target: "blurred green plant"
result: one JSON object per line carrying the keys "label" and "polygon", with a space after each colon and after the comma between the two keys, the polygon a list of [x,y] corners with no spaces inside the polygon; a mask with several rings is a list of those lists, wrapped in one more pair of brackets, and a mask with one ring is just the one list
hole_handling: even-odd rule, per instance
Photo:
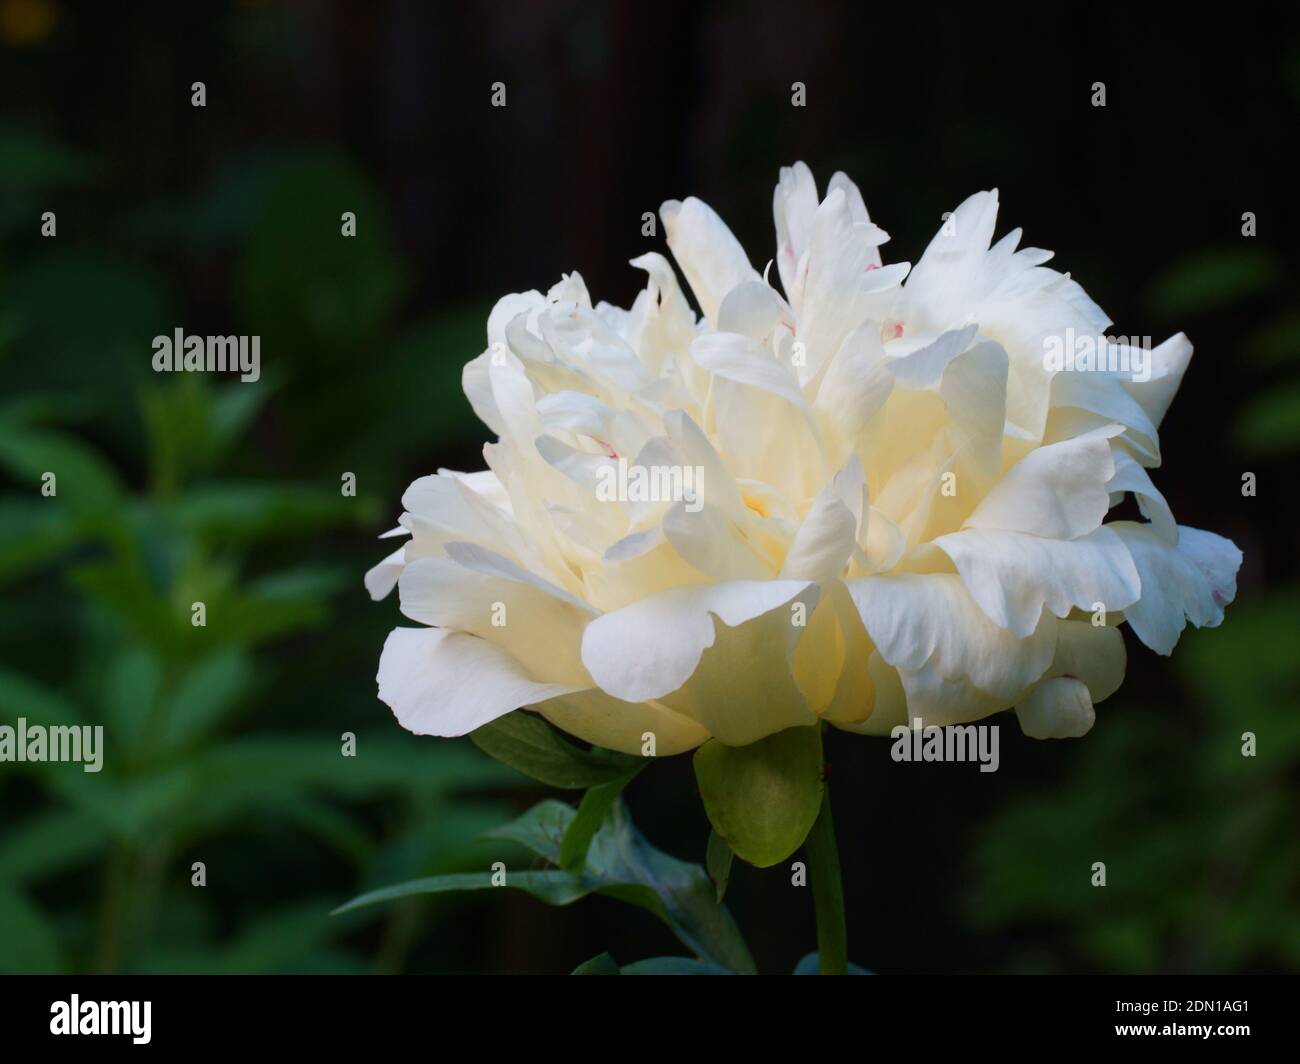
{"label": "blurred green plant", "polygon": [[[1300,965],[1300,856],[1293,844],[1300,819],[1300,654],[1300,587],[1241,594],[1221,629],[1185,631],[1171,662],[1178,706],[1177,729],[1153,707],[1122,694],[1105,706],[1065,779],[1016,797],[977,833],[972,858],[974,886],[967,899],[968,916],[980,931],[1035,932],[1034,941],[1059,940],[1062,950],[1024,952],[1017,963],[1027,970],[1071,970],[1082,964],[1115,972],[1293,970]],[[1240,454],[1256,458],[1286,454],[1300,446],[1300,326],[1294,313],[1259,322],[1242,340],[1245,367],[1276,376],[1244,404],[1237,416],[1235,434]],[[1246,251],[1198,256],[1177,265],[1151,288],[1153,311],[1187,314],[1248,303],[1278,284],[1279,270],[1268,256]],[[1093,860],[1107,865],[1105,889],[1090,885]]]}
{"label": "blurred green plant", "polygon": [[757,974],[756,962],[723,899],[734,857],[763,867],[779,862],[802,847],[811,871],[820,950],[803,956],[793,974],[870,974],[848,961],[840,871],[824,778],[820,728],[791,728],[744,748],[724,748],[713,741],[696,750],[695,767],[705,810],[713,826],[703,866],[683,862],[655,848],[633,824],[620,794],[649,763],[651,758],[573,744],[539,716],[522,708],[479,727],[470,735],[477,746],[497,760],[549,786],[586,791],[576,809],[559,800],[544,799],[515,820],[488,832],[488,837],[519,843],[551,867],[510,870],[503,862],[488,871],[423,877],[369,891],[335,910],[344,915],[382,902],[502,888],[519,889],[548,905],[565,906],[597,893],[646,910],[661,920],[694,955],[650,958],[621,967],[605,952],[574,968],[573,975],[646,974]]}
{"label": "blurred green plant", "polygon": [[[1163,719],[1132,704],[1105,707],[1108,720],[1095,727],[1068,778],[1021,796],[982,829],[976,842],[971,913],[981,929],[1052,929],[1069,947],[1054,963],[1070,966],[1071,957],[1103,970],[1122,972],[1293,969],[1300,964],[1300,853],[1276,841],[1293,839],[1300,812],[1294,776],[1300,761],[1300,656],[1300,594],[1287,590],[1233,606],[1231,625],[1184,634],[1175,662],[1181,681],[1180,727],[1172,732]],[[1107,864],[1106,887],[1090,885],[1092,860]],[[1243,756],[1247,731],[1255,736],[1256,756]],[[1039,966],[1042,958],[1025,958],[1026,965]]]}
{"label": "blurred green plant", "polygon": [[[714,888],[703,868],[677,860],[652,847],[634,827],[623,803],[617,799],[591,821],[590,831],[583,831],[583,813],[557,800],[542,801],[516,820],[493,830],[492,836],[521,844],[555,867],[507,872],[504,865],[493,871],[426,877],[367,893],[337,910],[343,915],[373,904],[413,896],[506,887],[520,889],[549,905],[564,906],[596,892],[647,910],[662,920],[697,957],[671,960],[705,965],[714,973],[754,974],[754,961],[732,917],[716,898]],[[578,862],[562,868],[564,847],[576,830],[584,833],[586,844]]]}
{"label": "blurred green plant", "polygon": [[[389,725],[366,677],[347,685],[323,673],[343,589],[359,600],[354,537],[386,527],[375,501],[394,492],[411,449],[462,431],[472,415],[451,385],[483,339],[480,307],[427,319],[399,332],[395,318],[403,280],[372,182],[334,153],[289,149],[242,159],[208,188],[180,201],[114,202],[105,167],[31,129],[0,127],[0,237],[24,268],[0,271],[0,358],[10,395],[0,405],[0,722],[104,726],[103,771],[86,774],[80,765],[0,762],[0,972],[118,971],[231,972],[402,970],[428,921],[458,904],[419,901],[330,920],[338,898],[385,881],[486,867],[494,856],[518,857],[518,846],[477,838],[516,810],[507,792],[522,779],[465,743],[427,745]],[[233,331],[261,332],[268,359],[261,383],[217,386],[199,374],[161,377],[149,372],[149,338],[180,323],[178,295],[219,255],[234,262]],[[268,426],[310,453],[309,477],[284,477],[296,454],[281,446],[267,462],[256,449]],[[41,241],[31,221],[58,191],[60,239]],[[375,428],[354,412],[383,402],[401,423]],[[340,202],[360,217],[355,240],[338,236]],[[355,756],[344,756],[340,734],[352,720],[375,725],[355,730]],[[341,496],[340,470],[356,471],[361,493]],[[394,348],[377,374],[360,352]],[[165,275],[157,263],[181,251],[186,265]],[[205,862],[209,887],[191,885],[193,862]],[[191,624],[193,603],[204,602],[207,626]],[[93,227],[74,224],[97,196]],[[40,491],[47,472],[56,474],[54,496]]]}
{"label": "blurred green plant", "polygon": [[[91,774],[74,764],[0,764],[4,814],[0,858],[0,970],[16,972],[79,970],[261,971],[303,966],[333,970],[364,967],[363,959],[330,951],[357,923],[328,920],[332,898],[304,898],[256,917],[224,942],[191,880],[191,862],[205,859],[214,880],[230,874],[215,859],[223,840],[239,836],[253,865],[279,829],[298,833],[354,868],[356,876],[459,867],[474,851],[473,838],[509,808],[494,800],[452,801],[455,794],[511,785],[518,778],[465,745],[420,746],[387,729],[356,735],[356,757],[344,757],[340,739],[317,734],[284,734],[250,719],[263,700],[276,644],[327,621],[330,599],[352,574],[304,562],[249,576],[252,553],[273,538],[375,518],[366,501],[341,497],[336,486],[192,479],[214,467],[255,416],[259,391],[234,385],[215,393],[198,377],[189,377],[143,395],[152,478],[147,492],[130,492],[110,464],[56,420],[58,401],[29,399],[0,407],[0,467],[20,486],[0,499],[0,580],[50,599],[65,597],[68,609],[42,635],[60,648],[45,678],[12,666],[0,668],[0,719],[40,725],[104,725],[104,768]],[[396,828],[377,843],[364,815],[373,804],[398,805]],[[106,870],[100,891],[59,888],[93,875],[98,866]],[[56,495],[44,498],[39,491],[43,471],[57,471]],[[208,625],[191,624],[193,602],[205,603]],[[183,937],[166,933],[178,919],[190,925]],[[65,588],[53,585],[51,568],[61,573]]]}

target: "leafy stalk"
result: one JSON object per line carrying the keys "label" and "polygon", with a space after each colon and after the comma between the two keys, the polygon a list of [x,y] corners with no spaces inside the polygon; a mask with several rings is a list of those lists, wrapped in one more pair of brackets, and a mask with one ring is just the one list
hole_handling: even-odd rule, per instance
{"label": "leafy stalk", "polygon": [[816,920],[817,940],[821,974],[847,974],[847,941],[843,889],[828,786],[823,791],[820,810],[804,844],[809,865]]}

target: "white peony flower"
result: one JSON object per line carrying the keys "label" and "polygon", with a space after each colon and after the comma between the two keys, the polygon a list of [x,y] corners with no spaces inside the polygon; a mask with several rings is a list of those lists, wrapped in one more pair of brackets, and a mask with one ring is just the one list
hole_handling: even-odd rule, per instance
{"label": "white peony flower", "polygon": [[[704,315],[697,321],[666,258],[651,252],[633,261],[649,277],[630,310],[592,302],[576,272],[548,291],[505,296],[487,321],[488,349],[464,368],[464,393],[499,441],[485,446],[486,472],[427,475],[408,488],[397,534],[410,537],[365,579],[375,599],[398,585],[402,612],[421,627],[398,627],[386,641],[378,671],[379,695],[411,732],[455,737],[524,705],[571,734],[607,748],[636,753],[651,732],[659,755],[685,751],[712,737],[736,746],[821,719],[854,732],[886,735],[897,723],[956,724],[1013,707],[1029,736],[1081,736],[1124,675],[1123,619],[1149,648],[1168,655],[1185,624],[1217,625],[1234,593],[1241,552],[1219,535],[1179,526],[1146,471],[1160,463],[1157,429],[1186,369],[1192,347],[1181,333],[1151,350],[1148,380],[1116,370],[1047,370],[1043,351],[1062,336],[1099,336],[1111,323],[1075,281],[1044,266],[1051,253],[1018,246],[1019,229],[993,243],[997,192],[979,192],[956,209],[915,266],[881,263],[886,234],[871,221],[857,187],[838,173],[820,201],[809,169],[800,163],[782,171],[774,196],[779,290],[755,268],[717,213],[695,198],[661,207],[668,244]],[[1132,493],[1146,521],[1104,521],[1111,507]]]}

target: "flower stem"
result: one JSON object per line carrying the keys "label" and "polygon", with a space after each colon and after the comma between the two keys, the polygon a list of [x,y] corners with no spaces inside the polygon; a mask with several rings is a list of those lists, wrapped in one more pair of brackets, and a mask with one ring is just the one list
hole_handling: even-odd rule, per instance
{"label": "flower stem", "polygon": [[804,845],[809,863],[815,914],[820,974],[843,975],[847,970],[847,946],[844,901],[839,859],[830,803],[829,784],[824,787],[821,807]]}

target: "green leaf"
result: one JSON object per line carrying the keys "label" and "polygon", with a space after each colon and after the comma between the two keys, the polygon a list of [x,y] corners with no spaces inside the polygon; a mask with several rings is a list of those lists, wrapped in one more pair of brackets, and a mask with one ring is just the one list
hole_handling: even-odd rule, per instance
{"label": "green leaf", "polygon": [[56,933],[43,912],[29,901],[25,894],[0,884],[0,927],[4,927],[4,934],[0,936],[0,974],[56,974],[64,970]]}
{"label": "green leaf", "polygon": [[1273,367],[1286,365],[1300,360],[1300,312],[1293,311],[1271,320],[1248,336],[1245,346],[1250,358],[1261,367]]}
{"label": "green leaf", "polygon": [[734,853],[727,841],[714,829],[710,833],[706,853],[706,869],[716,888],[717,901],[722,902],[728,884]]}
{"label": "green leaf", "polygon": [[339,741],[302,735],[249,737],[228,742],[126,777],[115,776],[116,761],[108,755],[104,773],[52,771],[63,766],[2,764],[0,772],[21,768],[39,774],[45,785],[74,808],[115,835],[136,840],[152,839],[162,834],[196,837],[255,819],[260,824],[283,822],[300,825],[350,851],[362,840],[352,816],[330,815],[324,798],[356,802],[383,795],[419,795],[427,799],[456,792],[510,786],[509,772],[466,746],[446,744],[433,750],[388,734],[358,733],[356,757],[342,757]]}
{"label": "green leaf", "polygon": [[[263,337],[263,349],[280,352],[287,361],[299,364],[309,356],[320,362],[339,361],[372,343],[384,330],[396,309],[404,288],[403,268],[395,250],[383,200],[369,178],[339,154],[313,151],[285,161],[269,185],[242,250],[236,285],[241,315],[253,332]],[[342,210],[354,211],[357,221],[356,236],[343,238],[340,231]]]}
{"label": "green leaf", "polygon": [[245,432],[272,394],[279,389],[279,380],[264,372],[257,388],[230,385],[219,391],[213,399],[211,411],[211,430],[214,444],[221,453],[234,446]]}
{"label": "green leaf", "polygon": [[695,751],[694,769],[707,815],[717,833],[724,838],[736,855],[758,867],[769,867],[787,858],[801,846],[819,811],[823,791],[821,738],[817,727],[798,727],[785,730],[744,747],[731,747],[712,739]]}
{"label": "green leaf", "polygon": [[1203,313],[1243,302],[1271,288],[1282,274],[1275,256],[1266,251],[1247,247],[1220,247],[1205,250],[1180,260],[1154,282],[1148,291],[1148,301],[1153,313],[1166,317]]}
{"label": "green leaf", "polygon": [[587,790],[580,803],[575,817],[563,836],[559,862],[562,868],[571,871],[580,871],[584,865],[591,842],[623,790],[645,766],[644,760],[610,783],[598,785]]}
{"label": "green leaf", "polygon": [[58,810],[32,815],[25,820],[6,829],[7,834],[0,846],[0,883],[24,884],[58,874],[69,868],[87,864],[107,848],[109,837],[100,823],[73,812]]}
{"label": "green leaf", "polygon": [[326,918],[326,903],[315,897],[308,897],[281,907],[264,909],[255,917],[243,923],[233,941],[224,942],[219,951],[196,949],[191,945],[165,946],[155,950],[149,960],[151,968],[174,974],[200,974],[228,975],[297,973],[302,970],[303,959],[332,937],[348,930],[347,926]]}
{"label": "green leaf", "polygon": [[327,490],[325,484],[253,481],[249,482],[208,482],[189,491],[169,507],[168,515],[175,518],[184,530],[224,546],[231,541],[246,542],[292,537],[296,528],[337,525],[362,520],[365,515],[358,512],[357,500],[340,496],[337,480]]}
{"label": "green leaf", "polygon": [[541,901],[557,906],[565,906],[601,888],[599,884],[584,880],[560,869],[508,871],[503,882],[493,883],[493,872],[454,873],[426,877],[368,892],[334,909],[331,915],[339,915],[370,905],[412,896],[507,888],[522,890]]}
{"label": "green leaf", "polygon": [[[113,562],[93,562],[68,567],[65,571],[68,580],[83,595],[108,612],[142,642],[164,655],[176,652],[182,645],[181,638],[194,630],[189,624],[188,613],[162,596],[148,573],[141,565]],[[204,598],[211,614],[215,596],[194,595],[194,599]]]}
{"label": "green leaf", "polygon": [[183,247],[192,252],[238,248],[248,237],[263,211],[269,194],[285,174],[303,158],[305,150],[277,146],[245,152],[217,170],[207,186],[187,196],[171,199],[150,198],[148,202],[131,210],[123,223],[134,240],[165,247]]}
{"label": "green leaf", "polygon": [[678,957],[659,957],[637,961],[623,967],[620,972],[624,975],[732,975],[737,974],[720,966],[692,958]]}
{"label": "green leaf", "polygon": [[1300,381],[1271,388],[1247,401],[1237,416],[1235,427],[1236,441],[1243,450],[1253,454],[1267,454],[1287,451],[1300,447]]}
{"label": "green leaf", "polygon": [[9,425],[0,436],[0,466],[37,496],[42,488],[44,473],[55,474],[55,495],[48,498],[49,506],[65,504],[75,512],[103,516],[121,503],[121,488],[114,470],[99,454],[72,436],[52,430],[20,428]]}
{"label": "green leaf", "polygon": [[514,820],[493,829],[488,833],[488,837],[516,842],[554,864],[558,864],[563,837],[571,825],[576,814],[574,809],[564,802],[554,799],[547,799],[536,804]]}
{"label": "green leaf", "polygon": [[8,669],[0,668],[0,718],[12,721],[21,716],[27,718],[29,724],[83,726],[86,722],[84,714],[61,693]]}
{"label": "green leaf", "polygon": [[[810,952],[799,961],[792,974],[797,975],[820,975],[820,961],[818,952]],[[874,973],[849,961],[847,968],[847,975],[870,975]]]}
{"label": "green leaf", "polygon": [[620,968],[611,955],[607,952],[594,957],[575,968],[571,975],[735,975],[724,967],[694,958],[673,956],[650,958],[635,962]]}
{"label": "green leaf", "polygon": [[80,539],[80,525],[67,510],[51,504],[52,500],[33,494],[31,498],[11,498],[0,500],[0,580],[7,581],[21,576],[53,559]]}
{"label": "green leaf", "polygon": [[620,968],[608,952],[604,952],[581,964],[572,971],[571,975],[621,975]]}
{"label": "green leaf", "polygon": [[[633,825],[623,802],[617,801],[592,842],[581,879],[601,883],[600,892],[648,909],[665,921],[682,942],[702,957],[744,974],[755,971],[753,960],[728,910],[717,903],[713,887],[701,866],[684,862],[655,849]],[[492,833],[494,837],[520,842],[553,863],[558,863],[563,839],[575,816],[574,810],[562,802],[550,800],[539,803],[517,820]]]}
{"label": "green leaf", "polygon": [[[563,906],[595,892],[648,910],[665,922],[681,942],[704,959],[741,974],[755,973],[754,962],[730,913],[716,902],[712,886],[702,868],[678,860],[655,849],[636,831],[619,800],[592,841],[584,870],[577,874],[560,869],[508,871],[503,886],[520,889],[549,904]],[[558,863],[563,840],[576,815],[574,808],[555,800],[543,801],[516,820],[491,833],[490,837],[518,842],[554,863]],[[428,877],[369,892],[334,910],[339,914],[366,905],[414,895],[493,888],[491,871]]]}
{"label": "green leaf", "polygon": [[139,390],[139,401],[146,429],[151,483],[158,494],[169,496],[198,474],[208,473],[234,448],[261,407],[277,388],[275,378],[268,372],[253,388],[242,382],[233,382],[215,388],[204,374],[184,374],[174,377],[163,375],[142,385]]}
{"label": "green leaf", "polygon": [[215,731],[218,724],[235,711],[241,698],[245,696],[252,684],[252,666],[249,654],[237,649],[224,649],[201,658],[184,676],[166,704],[164,744],[169,748],[176,748]]}
{"label": "green leaf", "polygon": [[10,190],[17,188],[34,188],[45,189],[55,186],[83,183],[95,174],[98,164],[94,157],[50,138],[38,130],[7,123],[0,127],[0,181]]}
{"label": "green leaf", "polygon": [[6,362],[6,383],[21,393],[31,390],[56,391],[79,402],[91,401],[103,414],[103,427],[112,426],[119,445],[132,446],[140,429],[134,395],[141,382],[158,380],[150,365],[149,346],[152,336],[170,333],[179,320],[170,280],[133,251],[94,250],[78,241],[45,240],[24,259],[23,269],[6,278],[0,293],[0,307],[18,309],[24,327]]}
{"label": "green leaf", "polygon": [[524,710],[518,710],[474,730],[469,737],[479,748],[497,760],[532,778],[561,789],[586,789],[615,781],[630,771],[633,766],[642,763],[642,759],[599,749],[583,750],[568,742],[540,716]]}
{"label": "green leaf", "polygon": [[146,731],[163,683],[162,665],[156,655],[141,646],[126,646],[110,660],[103,677],[96,680],[101,688],[101,702],[103,719],[116,746],[150,745]]}
{"label": "green leaf", "polygon": [[[323,395],[314,415],[332,424],[347,423],[349,412],[361,404],[385,409],[388,413],[382,424],[369,424],[362,439],[354,435],[348,442],[349,454],[356,454],[355,464],[383,470],[409,449],[409,424],[426,425],[428,446],[438,448],[481,435],[483,428],[468,401],[463,399],[461,377],[463,364],[482,348],[482,330],[492,305],[475,303],[439,311],[434,315],[410,324],[396,340],[387,345],[384,363],[357,364],[361,371],[352,373],[348,387],[332,389]],[[449,397],[439,408],[436,422],[427,419],[427,397],[432,395]]]}

